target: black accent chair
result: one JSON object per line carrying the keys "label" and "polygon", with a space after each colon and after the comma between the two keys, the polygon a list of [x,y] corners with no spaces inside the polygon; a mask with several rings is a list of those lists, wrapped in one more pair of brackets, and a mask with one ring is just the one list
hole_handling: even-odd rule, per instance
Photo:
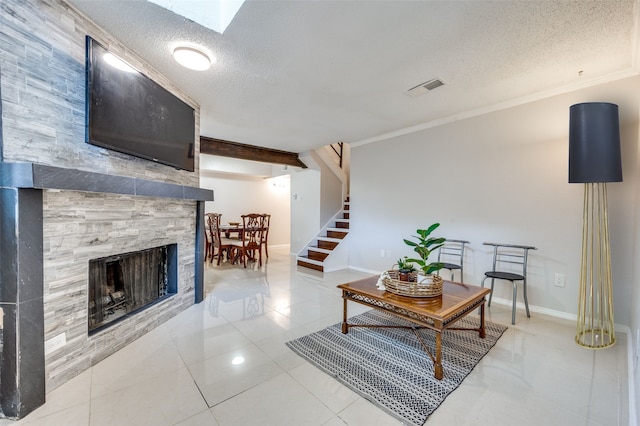
{"label": "black accent chair", "polygon": [[494,288],[494,282],[496,279],[510,281],[513,287],[512,324],[515,325],[517,290],[517,282],[522,281],[524,299],[527,317],[530,317],[527,295],[527,268],[528,254],[529,250],[537,250],[536,247],[531,246],[507,244],[485,242],[484,245],[493,246],[493,266],[491,271],[485,272],[485,276],[482,281],[481,286],[484,287],[485,280],[491,278],[491,291],[487,306],[490,307]]}
{"label": "black accent chair", "polygon": [[444,265],[442,269],[448,269],[451,273],[451,281],[454,281],[454,274],[455,270],[460,270],[460,282],[463,283],[464,277],[463,271],[464,267],[464,256],[465,246],[470,241],[462,240],[447,239],[442,247],[440,247],[438,254],[438,262],[442,262]]}

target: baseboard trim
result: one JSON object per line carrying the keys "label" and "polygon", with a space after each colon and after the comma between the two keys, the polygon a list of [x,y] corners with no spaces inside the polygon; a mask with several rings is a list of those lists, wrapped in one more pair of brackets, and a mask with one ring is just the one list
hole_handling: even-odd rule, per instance
{"label": "baseboard trim", "polygon": [[367,269],[353,266],[349,266],[348,269],[350,269],[356,271],[367,273],[369,273],[373,275],[377,275],[381,274],[381,271]]}
{"label": "baseboard trim", "polygon": [[[573,321],[577,321],[577,315],[551,309],[530,304],[529,307],[530,311],[547,315],[557,318]],[[511,308],[513,302],[509,299],[505,299],[494,296],[490,302],[495,303]],[[524,303],[520,302],[516,302],[516,309],[526,310]]]}
{"label": "baseboard trim", "polygon": [[634,362],[634,355],[632,333],[630,327],[626,327],[627,340],[628,374],[629,421],[629,426],[637,426],[637,413],[636,400],[635,377],[635,371],[636,365]]}

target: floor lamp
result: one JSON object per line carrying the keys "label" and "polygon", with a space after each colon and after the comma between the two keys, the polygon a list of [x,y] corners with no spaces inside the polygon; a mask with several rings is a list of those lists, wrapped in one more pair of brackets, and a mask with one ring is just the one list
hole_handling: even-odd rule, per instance
{"label": "floor lamp", "polygon": [[613,103],[579,103],[570,107],[569,152],[569,183],[584,183],[584,196],[582,249],[576,343],[586,348],[597,349],[609,347],[615,343],[614,319],[612,293],[612,281],[606,182],[622,182],[622,174],[618,106]]}

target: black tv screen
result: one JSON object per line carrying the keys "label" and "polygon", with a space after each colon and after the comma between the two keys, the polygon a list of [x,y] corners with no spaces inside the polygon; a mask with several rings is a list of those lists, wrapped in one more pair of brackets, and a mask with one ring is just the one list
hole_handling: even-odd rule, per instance
{"label": "black tv screen", "polygon": [[194,154],[195,122],[194,109],[143,74],[127,65],[91,37],[87,36],[87,63],[86,82],[87,104],[87,126],[86,139],[88,143],[102,147],[189,171],[194,171]]}

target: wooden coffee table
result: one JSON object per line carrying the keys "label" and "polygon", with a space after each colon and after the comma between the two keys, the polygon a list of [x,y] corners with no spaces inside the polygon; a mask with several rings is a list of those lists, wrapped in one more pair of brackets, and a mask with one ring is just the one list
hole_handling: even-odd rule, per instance
{"label": "wooden coffee table", "polygon": [[[490,289],[448,281],[443,281],[443,295],[431,298],[402,296],[386,291],[377,289],[376,284],[379,276],[373,276],[356,281],[338,285],[342,292],[344,308],[343,313],[342,333],[347,334],[350,327],[375,327],[404,328],[413,330],[434,363],[434,377],[441,381],[443,377],[442,356],[442,333],[445,329],[478,331],[480,338],[485,338],[485,329],[484,308],[485,296],[490,293]],[[348,324],[347,319],[347,301],[356,302],[391,314],[417,324],[417,326],[388,326]],[[455,323],[480,306],[480,328],[458,328],[452,327]],[[416,330],[423,328],[435,330],[436,335],[436,352],[434,356]]]}

